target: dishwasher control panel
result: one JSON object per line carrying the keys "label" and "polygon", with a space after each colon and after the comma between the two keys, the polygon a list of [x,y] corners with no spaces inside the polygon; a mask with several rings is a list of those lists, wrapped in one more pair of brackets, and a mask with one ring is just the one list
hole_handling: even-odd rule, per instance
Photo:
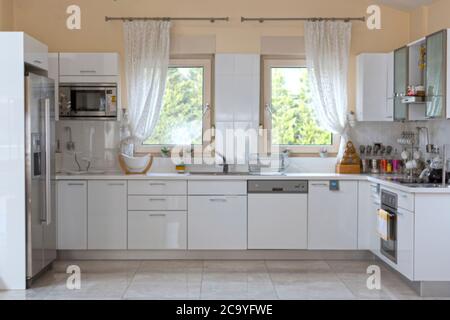
{"label": "dishwasher control panel", "polygon": [[249,180],[248,183],[248,193],[308,193],[308,181],[302,180]]}

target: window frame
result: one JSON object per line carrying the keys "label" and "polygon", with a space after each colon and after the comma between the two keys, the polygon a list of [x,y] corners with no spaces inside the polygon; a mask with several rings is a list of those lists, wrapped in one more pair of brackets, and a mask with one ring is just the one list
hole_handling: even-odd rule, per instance
{"label": "window frame", "polygon": [[[272,135],[271,131],[272,127],[272,123],[270,113],[267,107],[272,105],[271,96],[272,98],[272,75],[271,68],[276,67],[284,68],[295,67],[306,68],[306,58],[301,56],[262,56],[261,71],[262,78],[261,83],[261,96],[260,115],[262,128],[268,130],[266,147],[262,146],[260,148],[260,152],[269,153],[268,148],[272,148]],[[279,145],[280,150],[289,150],[291,156],[296,157],[303,157],[318,156],[322,149],[326,148],[329,154],[333,156],[338,154],[341,141],[341,137],[337,134],[333,134],[332,139],[332,145]]]}
{"label": "window frame", "polygon": [[[187,68],[192,67],[203,67],[203,105],[204,111],[202,122],[202,149],[203,149],[212,142],[205,137],[205,132],[214,127],[213,118],[214,110],[212,102],[213,93],[212,91],[213,85],[212,81],[213,73],[213,55],[193,55],[185,56],[187,55],[180,56],[171,56],[169,62],[169,68],[180,67],[180,68],[185,67]],[[150,153],[155,156],[159,156],[160,154],[161,148],[166,147],[171,150],[177,145],[170,144],[151,145],[142,143],[136,147],[136,153]],[[204,109],[208,106],[208,109]]]}

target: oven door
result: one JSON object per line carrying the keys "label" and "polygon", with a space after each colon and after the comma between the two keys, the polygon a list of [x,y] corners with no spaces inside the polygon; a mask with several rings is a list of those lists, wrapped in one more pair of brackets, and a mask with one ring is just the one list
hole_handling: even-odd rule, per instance
{"label": "oven door", "polygon": [[395,263],[397,263],[397,214],[395,210],[391,208],[386,206],[382,206],[382,209],[389,213],[389,217],[387,226],[388,230],[388,240],[381,239],[381,253],[390,260]]}

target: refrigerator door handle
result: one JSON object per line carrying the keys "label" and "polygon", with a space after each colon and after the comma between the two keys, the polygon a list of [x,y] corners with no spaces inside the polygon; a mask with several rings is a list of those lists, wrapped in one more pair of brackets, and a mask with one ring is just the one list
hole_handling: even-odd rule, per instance
{"label": "refrigerator door handle", "polygon": [[45,102],[45,169],[46,167],[45,174],[45,184],[46,188],[45,193],[45,211],[46,215],[44,223],[49,226],[52,222],[51,207],[51,129],[50,125],[51,121],[50,116],[50,99],[46,97]]}

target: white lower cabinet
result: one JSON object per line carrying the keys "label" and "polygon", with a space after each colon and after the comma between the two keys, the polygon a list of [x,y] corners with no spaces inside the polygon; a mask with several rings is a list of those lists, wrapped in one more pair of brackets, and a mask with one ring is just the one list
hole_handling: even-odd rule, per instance
{"label": "white lower cabinet", "polygon": [[60,250],[87,250],[87,181],[59,181],[57,191],[57,248]]}
{"label": "white lower cabinet", "polygon": [[88,249],[93,250],[103,250],[114,249],[121,250],[127,248],[127,181],[89,181],[88,186]]}
{"label": "white lower cabinet", "polygon": [[399,272],[412,281],[414,278],[414,214],[406,210],[398,209],[397,214],[397,271]]}
{"label": "white lower cabinet", "polygon": [[307,202],[308,198],[307,194],[250,194],[248,197],[248,249],[279,249],[284,250],[307,249],[307,213],[308,207]]}
{"label": "white lower cabinet", "polygon": [[133,250],[152,250],[187,249],[187,213],[185,212],[131,211],[128,214],[128,249]]}
{"label": "white lower cabinet", "polygon": [[243,250],[247,249],[247,196],[190,196],[188,202],[188,248],[192,250]]}
{"label": "white lower cabinet", "polygon": [[309,208],[308,217],[308,248],[315,250],[357,250],[358,209],[357,206],[358,182],[354,181],[339,181],[339,191],[330,191],[330,181],[311,181],[309,185],[308,204]]}

